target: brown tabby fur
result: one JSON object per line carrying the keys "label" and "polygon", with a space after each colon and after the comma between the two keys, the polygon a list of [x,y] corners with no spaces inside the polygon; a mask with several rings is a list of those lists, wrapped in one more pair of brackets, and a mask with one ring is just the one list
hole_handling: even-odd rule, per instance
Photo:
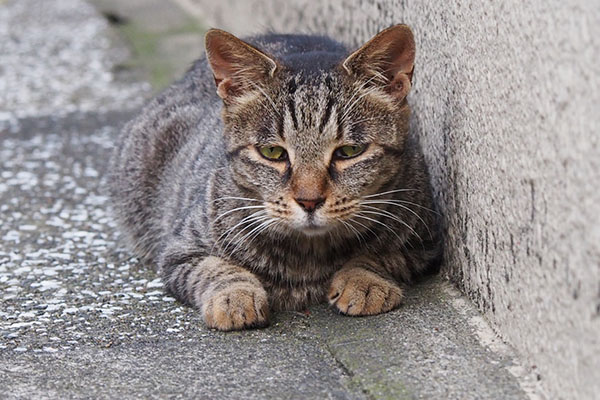
{"label": "brown tabby fur", "polygon": [[[388,311],[399,305],[403,297],[401,286],[438,263],[441,243],[432,201],[428,174],[417,138],[409,132],[409,106],[405,98],[411,86],[415,49],[412,31],[402,24],[383,31],[350,56],[342,45],[325,37],[271,34],[242,41],[225,32],[211,29],[206,36],[207,58],[199,60],[184,77],[151,102],[136,119],[127,124],[112,160],[111,192],[119,220],[141,260],[159,266],[167,289],[181,301],[201,309],[207,326],[227,330],[267,325],[270,310],[298,309],[327,300],[343,314],[370,315]],[[282,146],[288,157],[274,161],[261,156],[260,146]],[[364,152],[352,158],[341,158],[338,149],[347,145],[364,145]]]}

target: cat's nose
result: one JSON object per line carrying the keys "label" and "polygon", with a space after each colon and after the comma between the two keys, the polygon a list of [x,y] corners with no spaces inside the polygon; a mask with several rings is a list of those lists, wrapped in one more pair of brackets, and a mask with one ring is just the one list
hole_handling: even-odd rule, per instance
{"label": "cat's nose", "polygon": [[300,199],[296,198],[295,201],[307,212],[312,212],[316,210],[318,208],[325,202],[325,198],[309,199]]}

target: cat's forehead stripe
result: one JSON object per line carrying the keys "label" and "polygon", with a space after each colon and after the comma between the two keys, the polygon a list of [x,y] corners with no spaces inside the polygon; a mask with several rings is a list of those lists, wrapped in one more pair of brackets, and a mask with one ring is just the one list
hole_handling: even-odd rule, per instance
{"label": "cat's forehead stripe", "polygon": [[295,100],[293,96],[291,96],[287,103],[289,114],[293,123],[294,130],[298,130],[299,126],[298,125],[298,121],[296,113]]}
{"label": "cat's forehead stripe", "polygon": [[278,114],[277,125],[277,135],[284,141],[285,141],[285,137],[284,120],[284,116],[280,114],[279,116]]}
{"label": "cat's forehead stripe", "polygon": [[293,130],[315,130],[319,135],[323,134],[331,119],[334,112],[337,113],[338,105],[334,96],[333,83],[332,77],[328,74],[315,79],[308,80],[299,73],[291,78],[288,84],[288,98],[286,102],[286,114],[288,114],[293,126]]}
{"label": "cat's forehead stripe", "polygon": [[344,134],[343,123],[343,115],[342,113],[338,111],[337,114],[336,122],[337,128],[336,136],[336,140],[341,140]]}
{"label": "cat's forehead stripe", "polygon": [[331,97],[329,97],[325,109],[321,122],[319,126],[319,132],[323,132],[323,130],[329,121],[334,103],[334,99]]}

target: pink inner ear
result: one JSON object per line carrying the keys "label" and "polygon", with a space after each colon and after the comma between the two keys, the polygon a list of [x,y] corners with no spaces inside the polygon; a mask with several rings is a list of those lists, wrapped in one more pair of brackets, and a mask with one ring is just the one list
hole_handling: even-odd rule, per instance
{"label": "pink inner ear", "polygon": [[240,68],[240,54],[243,54],[243,47],[236,52],[235,45],[237,44],[238,38],[230,37],[217,33],[207,37],[206,43],[207,57],[211,67],[217,89],[217,93],[223,100],[234,94],[234,76]]}
{"label": "pink inner ear", "polygon": [[405,25],[396,25],[385,30],[376,35],[362,47],[353,53],[344,61],[343,66],[350,74],[365,75],[367,79],[377,72],[385,75],[387,82],[386,89],[395,96],[404,97],[410,89],[410,83],[414,66],[415,52],[415,45],[413,35],[409,27]]}
{"label": "pink inner ear", "polygon": [[224,99],[229,96],[232,85],[232,81],[231,77],[235,72],[234,68],[232,68],[232,65],[225,60],[222,55],[224,53],[211,53],[210,58],[209,58],[216,86],[217,86],[217,92],[220,97]]}
{"label": "pink inner ear", "polygon": [[228,33],[214,29],[207,33],[205,43],[207,58],[213,73],[219,96],[223,98],[240,94],[250,87],[246,82],[255,82],[267,78],[268,73],[273,72],[277,65],[272,59],[257,49]]}
{"label": "pink inner ear", "polygon": [[380,42],[374,45],[379,48],[381,52],[378,52],[383,59],[382,61],[388,65],[387,71],[393,80],[398,73],[402,73],[411,75],[414,67],[415,49],[414,40],[410,31],[399,27],[395,29],[393,28],[388,31],[384,31]]}
{"label": "pink inner ear", "polygon": [[215,79],[217,83],[234,74],[235,70],[234,66],[235,62],[230,47],[222,39],[217,37],[212,39],[206,43],[207,47],[207,54]]}

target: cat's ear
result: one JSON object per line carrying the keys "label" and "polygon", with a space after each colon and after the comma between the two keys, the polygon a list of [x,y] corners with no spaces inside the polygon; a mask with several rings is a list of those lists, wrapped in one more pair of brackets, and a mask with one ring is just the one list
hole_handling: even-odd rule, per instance
{"label": "cat's ear", "polygon": [[206,33],[205,40],[206,55],[214,76],[218,95],[225,101],[243,95],[245,91],[252,89],[266,79],[273,76],[278,67],[277,63],[270,57],[256,48],[227,32],[217,29],[211,29]]}
{"label": "cat's ear", "polygon": [[360,48],[351,54],[342,64],[347,73],[361,79],[367,79],[376,84],[383,85],[388,93],[399,100],[405,98],[411,87],[411,83],[414,66],[415,52],[415,44],[413,34],[409,26],[400,24],[390,27],[379,33]]}

